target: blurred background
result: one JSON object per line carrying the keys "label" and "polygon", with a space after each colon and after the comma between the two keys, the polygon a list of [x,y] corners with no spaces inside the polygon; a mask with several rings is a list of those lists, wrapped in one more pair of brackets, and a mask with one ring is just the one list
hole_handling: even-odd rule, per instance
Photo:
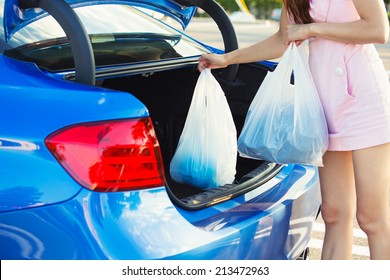
{"label": "blurred background", "polygon": [[[230,15],[232,22],[249,22],[257,20],[255,19],[268,20],[266,19],[278,20],[280,16],[280,10],[282,6],[283,0],[216,0],[226,11]],[[196,16],[201,17],[208,17],[201,9],[198,9]],[[390,17],[390,0],[384,0],[387,8],[389,19]]]}

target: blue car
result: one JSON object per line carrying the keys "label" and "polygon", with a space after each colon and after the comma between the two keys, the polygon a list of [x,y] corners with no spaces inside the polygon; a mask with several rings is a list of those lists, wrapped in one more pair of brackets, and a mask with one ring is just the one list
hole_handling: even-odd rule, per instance
{"label": "blue car", "polygon": [[[215,20],[221,30],[226,50],[237,48],[237,39],[232,25],[222,8],[215,1],[171,0],[72,1],[56,0],[0,0],[1,21],[0,40],[0,259],[108,260],[151,260],[173,259],[188,260],[301,259],[306,257],[312,227],[320,207],[318,168],[304,165],[284,165],[237,156],[235,180],[230,184],[210,189],[201,189],[176,182],[170,177],[169,166],[181,134],[199,73],[197,67],[199,55],[208,52],[222,52],[186,35],[185,30],[195,11],[197,3]],[[231,66],[225,69],[214,70],[213,74],[224,89],[239,135],[250,103],[267,72],[276,66],[269,61]]]}

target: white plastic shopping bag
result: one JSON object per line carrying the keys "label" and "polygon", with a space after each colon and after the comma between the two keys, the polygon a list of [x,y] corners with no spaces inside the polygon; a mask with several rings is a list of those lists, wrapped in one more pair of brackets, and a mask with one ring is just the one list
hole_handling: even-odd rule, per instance
{"label": "white plastic shopping bag", "polygon": [[184,127],[176,150],[170,164],[170,172],[172,179],[179,183],[188,184],[202,189],[211,188],[215,188],[233,182],[236,171],[237,151],[237,135],[235,126],[230,109],[223,91],[219,84],[208,68],[201,72],[195,88],[194,93]]}
{"label": "white plastic shopping bag", "polygon": [[[322,166],[322,157],[328,146],[328,131],[325,117],[316,88],[311,75],[305,51],[302,46],[298,47],[292,43],[285,52],[279,64],[273,72],[269,72],[265,78],[249,108],[243,129],[238,140],[238,150],[241,156],[285,164],[294,163]],[[293,72],[293,84],[291,84]]]}

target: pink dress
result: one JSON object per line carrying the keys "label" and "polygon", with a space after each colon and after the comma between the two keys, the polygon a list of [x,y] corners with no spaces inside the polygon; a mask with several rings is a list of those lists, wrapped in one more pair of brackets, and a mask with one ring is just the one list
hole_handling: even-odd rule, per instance
{"label": "pink dress", "polygon": [[[310,38],[309,47],[310,52],[309,59],[310,66],[326,116],[329,130],[329,150],[336,151],[356,150],[390,142],[390,89],[389,76],[373,44],[360,45],[340,43],[333,41],[317,38]],[[359,17],[352,0],[311,0],[311,12],[313,19],[317,22],[345,22],[358,20]]]}

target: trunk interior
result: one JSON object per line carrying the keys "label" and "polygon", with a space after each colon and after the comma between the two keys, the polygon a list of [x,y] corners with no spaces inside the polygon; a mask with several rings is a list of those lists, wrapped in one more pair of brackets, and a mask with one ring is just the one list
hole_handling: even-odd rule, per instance
{"label": "trunk interior", "polygon": [[[235,182],[213,190],[203,190],[187,185],[180,184],[172,180],[169,173],[169,166],[183,128],[199,73],[195,66],[182,68],[158,72],[107,79],[102,82],[103,87],[131,93],[144,103],[148,109],[153,122],[160,145],[164,161],[164,165],[169,191],[173,198],[184,207],[191,209],[195,206],[190,203],[194,198],[201,199],[203,203],[198,202],[196,208],[210,204],[212,199],[227,194],[231,196],[238,195],[258,186],[271,178],[280,170],[280,166],[262,161],[243,158],[239,156],[237,161]],[[256,64],[240,65],[236,82],[229,82],[219,79],[218,80],[225,93],[234,119],[238,136],[242,128],[249,106],[267,72],[271,69],[264,65]],[[214,76],[218,74],[213,71]]]}

